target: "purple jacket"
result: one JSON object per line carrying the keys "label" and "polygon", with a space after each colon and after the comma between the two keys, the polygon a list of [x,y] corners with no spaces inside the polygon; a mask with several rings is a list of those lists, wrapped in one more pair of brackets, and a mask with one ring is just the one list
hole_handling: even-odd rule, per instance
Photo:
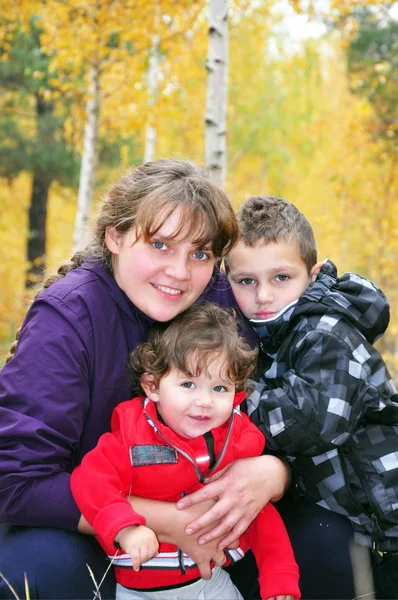
{"label": "purple jacket", "polygon": [[[109,429],[112,411],[120,402],[130,398],[129,382],[125,366],[129,353],[137,343],[146,339],[151,320],[134,306],[101,264],[86,264],[74,270],[42,292],[32,305],[23,324],[15,355],[0,373],[0,521],[20,525],[52,526],[75,530],[81,515],[72,497],[69,483],[71,471],[79,464],[83,456],[96,445],[98,438]],[[209,285],[199,300],[213,301],[225,307],[236,306],[230,287],[223,276],[219,274]]]}

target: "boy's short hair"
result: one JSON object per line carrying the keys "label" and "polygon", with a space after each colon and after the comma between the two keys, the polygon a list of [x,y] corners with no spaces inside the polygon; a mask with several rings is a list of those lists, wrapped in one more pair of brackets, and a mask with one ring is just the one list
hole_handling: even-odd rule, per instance
{"label": "boy's short hair", "polygon": [[137,345],[130,354],[129,367],[134,392],[141,396],[144,394],[140,384],[143,373],[153,374],[158,381],[174,367],[189,377],[199,376],[202,372],[206,373],[208,365],[217,355],[224,359],[222,374],[235,382],[236,391],[244,389],[247,379],[255,368],[258,351],[252,348],[239,334],[235,310],[222,308],[213,303],[207,302],[192,306],[169,323],[156,323],[151,330],[148,340]]}
{"label": "boy's short hair", "polygon": [[281,240],[289,241],[293,239],[297,242],[301,257],[309,273],[317,261],[317,251],[312,227],[304,215],[291,203],[281,198],[272,196],[250,196],[243,204],[237,214],[240,235],[239,240],[243,241],[249,247],[261,243],[267,244],[276,243]]}

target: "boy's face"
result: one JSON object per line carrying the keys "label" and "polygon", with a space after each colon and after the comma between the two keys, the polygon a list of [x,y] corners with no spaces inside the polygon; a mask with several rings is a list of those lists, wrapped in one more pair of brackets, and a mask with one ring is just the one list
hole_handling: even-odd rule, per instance
{"label": "boy's face", "polygon": [[230,380],[223,373],[223,360],[216,356],[207,367],[207,373],[203,372],[197,377],[189,377],[174,367],[158,382],[149,374],[144,375],[141,384],[149,398],[158,403],[158,410],[167,426],[179,435],[189,439],[193,439],[225,423],[232,414],[235,392],[235,383]]}
{"label": "boy's face", "polygon": [[252,247],[247,246],[240,240],[228,257],[229,272],[228,277],[237,302],[244,315],[249,319],[266,319],[273,318],[289,304],[298,299],[312,281],[314,281],[323,263],[317,263],[309,274],[295,242],[282,241],[268,244],[259,243]]}

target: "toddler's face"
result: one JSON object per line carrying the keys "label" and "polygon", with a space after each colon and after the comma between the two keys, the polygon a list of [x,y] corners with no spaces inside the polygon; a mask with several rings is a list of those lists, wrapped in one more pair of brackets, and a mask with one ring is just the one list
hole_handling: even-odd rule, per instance
{"label": "toddler's face", "polygon": [[292,302],[298,299],[318,273],[321,263],[317,263],[309,275],[306,266],[300,256],[297,246],[294,242],[281,241],[267,245],[260,243],[252,247],[246,246],[241,240],[231,252],[228,259],[229,272],[228,277],[236,299],[241,310],[248,319],[268,319],[274,317]]}
{"label": "toddler's face", "polygon": [[194,439],[213,429],[222,425],[228,420],[232,413],[235,394],[235,384],[224,373],[224,356],[214,356],[214,359],[210,360],[206,371],[194,377],[190,377],[173,366],[168,374],[162,377],[158,383],[145,382],[145,375],[141,383],[148,397],[158,403],[158,410],[167,426],[173,430],[179,435],[189,439]]}

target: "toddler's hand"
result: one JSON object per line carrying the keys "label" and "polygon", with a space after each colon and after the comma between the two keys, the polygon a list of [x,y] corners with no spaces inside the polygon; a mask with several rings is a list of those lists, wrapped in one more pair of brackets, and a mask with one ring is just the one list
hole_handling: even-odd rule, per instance
{"label": "toddler's hand", "polygon": [[269,598],[266,600],[294,600],[294,597],[290,595],[280,595],[278,596]]}
{"label": "toddler's hand", "polygon": [[157,554],[159,549],[159,545],[158,540],[154,532],[148,527],[141,525],[133,525],[120,530],[114,540],[120,545],[122,549],[130,555],[133,565],[134,571],[138,572],[141,565]]}

